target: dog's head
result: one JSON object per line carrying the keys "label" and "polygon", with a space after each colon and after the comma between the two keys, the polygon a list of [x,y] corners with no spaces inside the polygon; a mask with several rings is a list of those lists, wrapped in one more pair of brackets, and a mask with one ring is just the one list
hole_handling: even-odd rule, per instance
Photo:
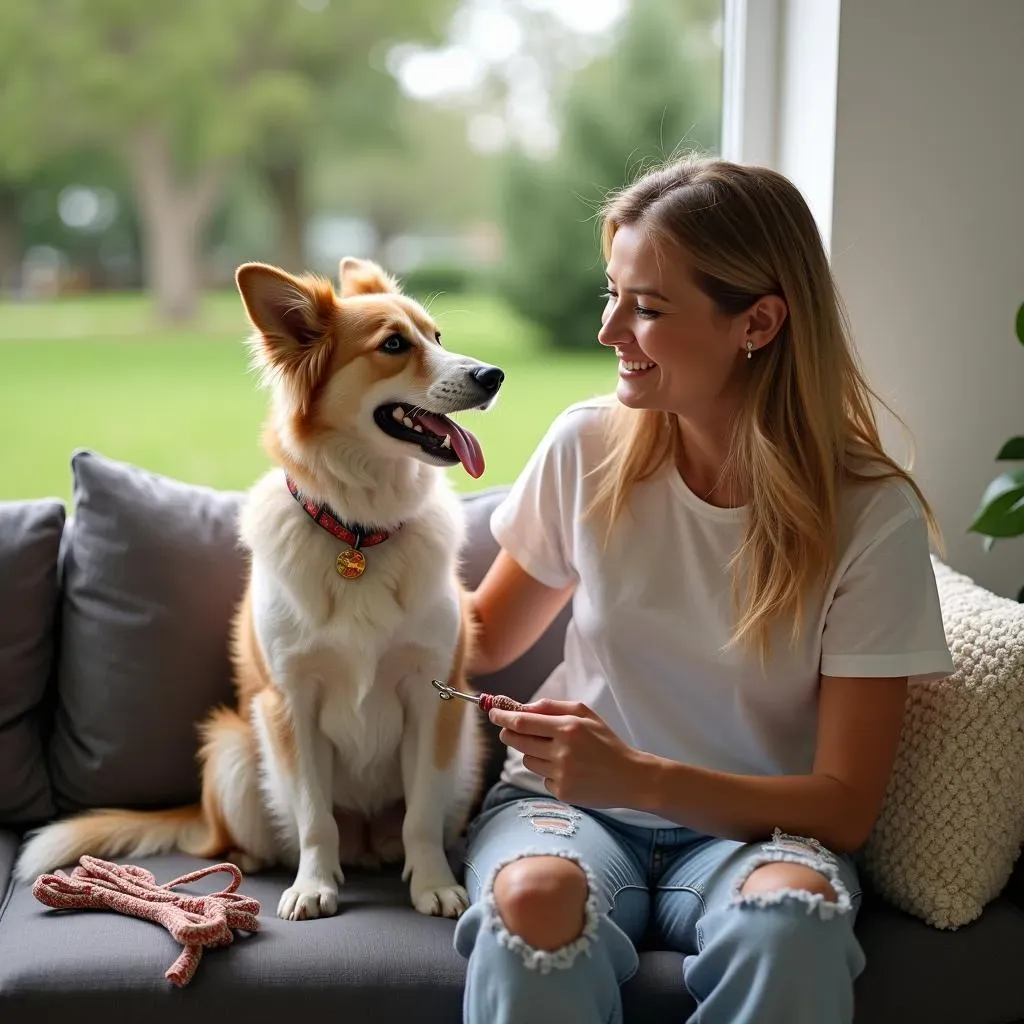
{"label": "dog's head", "polygon": [[238,268],[236,279],[247,313],[256,330],[252,340],[256,360],[275,393],[278,415],[284,417],[290,441],[302,447],[335,441],[359,446],[385,458],[412,458],[441,467],[462,463],[471,476],[479,477],[485,468],[479,443],[471,433],[448,417],[452,412],[487,407],[493,402],[505,377],[501,369],[444,349],[439,328],[421,304],[402,294],[394,279],[371,261],[347,257],[341,260],[338,292],[327,279],[310,275],[296,277],[266,264],[248,263]]}

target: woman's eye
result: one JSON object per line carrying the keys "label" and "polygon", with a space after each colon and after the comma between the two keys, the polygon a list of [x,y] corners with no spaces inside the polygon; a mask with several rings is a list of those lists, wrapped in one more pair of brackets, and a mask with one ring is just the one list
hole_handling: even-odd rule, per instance
{"label": "woman's eye", "polygon": [[[634,312],[639,316],[643,318],[652,320],[658,318],[662,312],[638,304],[634,304]],[[617,298],[617,293],[609,289],[605,289],[600,294],[607,302]]]}
{"label": "woman's eye", "polygon": [[406,351],[410,346],[409,342],[399,334],[393,334],[385,339],[379,347],[381,350],[390,354],[396,354]]}

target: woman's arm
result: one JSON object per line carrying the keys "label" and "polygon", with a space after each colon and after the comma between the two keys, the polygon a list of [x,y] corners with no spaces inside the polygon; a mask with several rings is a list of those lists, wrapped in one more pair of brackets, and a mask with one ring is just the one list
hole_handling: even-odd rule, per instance
{"label": "woman's arm", "polygon": [[583,705],[545,701],[530,706],[531,712],[491,712],[491,721],[504,727],[500,738],[525,754],[524,765],[546,778],[549,791],[560,800],[594,806],[623,806],[645,811],[708,834],[750,842],[770,835],[776,827],[787,833],[815,838],[836,853],[853,851],[866,840],[879,813],[900,738],[907,684],[906,678],[844,678],[822,677],[817,752],[811,774],[799,776],[752,776],[709,771],[634,750],[623,743],[599,717]]}
{"label": "woman's arm", "polygon": [[907,688],[906,679],[822,677],[817,750],[812,772],[805,776],[746,776],[711,772],[641,754],[635,775],[638,803],[651,812],[702,830],[743,840],[765,835],[777,827],[791,834],[812,836],[837,853],[855,850],[868,838],[881,807],[899,743]]}
{"label": "woman's arm", "polygon": [[470,594],[470,608],[476,627],[476,637],[468,667],[469,676],[485,675],[500,670],[524,654],[546,631],[570,598],[575,585],[559,590],[546,586],[527,573],[509,554],[502,549],[476,591]]}

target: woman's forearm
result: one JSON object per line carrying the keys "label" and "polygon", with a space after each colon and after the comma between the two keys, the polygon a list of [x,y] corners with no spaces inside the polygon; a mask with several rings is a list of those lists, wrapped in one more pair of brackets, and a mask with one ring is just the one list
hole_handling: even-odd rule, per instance
{"label": "woman's forearm", "polygon": [[635,800],[631,806],[704,833],[748,842],[770,836],[776,827],[789,834],[814,838],[836,853],[852,852],[865,841],[872,828],[876,811],[859,805],[854,792],[840,780],[824,775],[750,776],[706,770],[637,752],[634,775]]}

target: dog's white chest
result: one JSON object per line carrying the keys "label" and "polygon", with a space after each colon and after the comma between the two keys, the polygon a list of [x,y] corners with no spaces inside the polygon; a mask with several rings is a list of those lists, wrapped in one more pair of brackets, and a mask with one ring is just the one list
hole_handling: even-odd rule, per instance
{"label": "dog's white chest", "polygon": [[374,685],[358,704],[342,689],[325,689],[319,717],[319,729],[331,743],[334,764],[332,802],[337,806],[372,813],[401,797],[401,745],[405,715],[394,686]]}

